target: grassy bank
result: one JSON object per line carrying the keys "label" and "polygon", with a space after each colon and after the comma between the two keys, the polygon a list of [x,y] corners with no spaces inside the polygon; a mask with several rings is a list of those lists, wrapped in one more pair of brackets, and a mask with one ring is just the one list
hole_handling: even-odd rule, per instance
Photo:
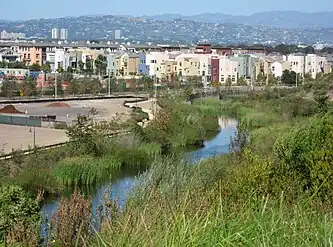
{"label": "grassy bank", "polygon": [[[320,100],[301,96],[302,92],[276,92],[253,93],[246,98],[221,102],[215,101],[197,102],[194,106],[209,114],[223,113],[228,116],[236,117],[239,121],[239,133],[234,142],[234,147],[241,147],[241,151],[224,156],[208,160],[194,167],[188,167],[179,160],[173,159],[154,165],[150,174],[142,177],[142,183],[133,194],[124,212],[112,221],[105,224],[103,230],[93,242],[93,246],[164,246],[277,246],[330,246],[333,231],[332,218],[330,211],[332,204],[332,180],[331,155],[333,149],[331,143],[333,117],[331,113],[331,103],[327,102],[324,112]],[[208,105],[214,105],[213,109]]]}

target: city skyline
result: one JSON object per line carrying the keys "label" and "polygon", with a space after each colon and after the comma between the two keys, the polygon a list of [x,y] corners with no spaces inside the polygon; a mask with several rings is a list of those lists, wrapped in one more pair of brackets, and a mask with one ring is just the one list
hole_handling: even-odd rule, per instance
{"label": "city skyline", "polygon": [[[318,12],[333,11],[333,1],[329,0],[322,0],[315,7],[312,0],[297,0],[293,1],[285,0],[281,0],[277,3],[268,2],[263,0],[257,0],[250,5],[247,0],[238,0],[236,4],[229,2],[224,2],[216,0],[210,0],[206,1],[204,6],[195,2],[184,1],[180,2],[175,0],[169,0],[167,5],[158,4],[152,0],[147,0],[142,4],[138,6],[134,0],[129,0],[126,4],[126,8],[124,8],[124,2],[118,0],[110,2],[106,0],[96,0],[82,5],[82,2],[78,0],[67,1],[63,0],[58,0],[56,5],[52,2],[37,0],[31,0],[26,8],[17,8],[17,2],[9,1],[2,3],[2,8],[7,10],[2,13],[1,19],[14,21],[17,20],[22,20],[44,18],[56,18],[70,16],[93,15],[129,15],[134,16],[168,14],[166,13],[186,15],[192,15],[206,13],[221,13],[231,15],[250,15],[255,13],[273,11],[298,11],[311,13]],[[48,11],[43,12],[43,9],[49,10],[52,9],[52,12]]]}

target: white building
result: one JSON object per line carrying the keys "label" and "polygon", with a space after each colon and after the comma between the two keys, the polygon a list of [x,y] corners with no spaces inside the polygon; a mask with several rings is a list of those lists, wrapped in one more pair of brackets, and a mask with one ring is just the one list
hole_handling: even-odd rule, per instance
{"label": "white building", "polygon": [[51,32],[52,34],[52,39],[59,39],[59,29],[57,28],[53,28]]}
{"label": "white building", "polygon": [[236,84],[237,82],[238,66],[238,62],[236,61],[232,61],[226,56],[221,56],[219,59],[220,72],[220,76],[219,80],[222,84],[227,82],[227,79],[230,78],[233,84]]}
{"label": "white building", "polygon": [[115,30],[115,40],[119,40],[121,37],[121,30]]}
{"label": "white building", "polygon": [[146,63],[148,70],[149,76],[155,76],[155,74],[157,78],[159,78],[160,72],[160,67],[162,62],[169,60],[169,56],[168,53],[164,52],[150,52],[146,54]]}
{"label": "white building", "polygon": [[63,40],[67,40],[68,38],[68,29],[61,29],[60,32],[60,39]]}
{"label": "white building", "polygon": [[284,70],[283,61],[282,62],[278,61],[276,61],[272,63],[268,66],[270,66],[269,70],[273,76],[274,75],[277,78],[281,78]]}
{"label": "white building", "polygon": [[289,68],[290,70],[295,72],[301,76],[305,74],[310,74],[312,78],[314,78],[315,79],[317,74],[320,73],[326,73],[330,72],[329,68],[329,64],[327,60],[327,58],[319,56],[315,54],[309,54],[305,55],[303,54],[291,54],[286,57],[287,62],[289,62]]}

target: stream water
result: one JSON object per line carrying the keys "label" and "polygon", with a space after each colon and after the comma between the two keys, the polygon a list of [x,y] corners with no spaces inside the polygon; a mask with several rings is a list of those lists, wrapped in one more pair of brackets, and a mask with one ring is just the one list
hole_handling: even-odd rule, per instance
{"label": "stream water", "polygon": [[[209,140],[204,142],[204,147],[197,150],[193,151],[186,152],[184,158],[189,161],[193,163],[197,163],[201,160],[228,153],[231,140],[231,138],[235,136],[237,122],[234,120],[220,118],[219,121],[220,128],[220,132],[213,138]],[[98,207],[103,199],[105,195],[105,191],[109,191],[113,199],[118,199],[120,206],[124,205],[129,192],[132,190],[136,183],[138,178],[137,174],[131,174],[127,172],[123,172],[121,176],[110,181],[101,186],[97,186],[93,189],[88,192],[92,198],[93,216],[96,211]],[[58,201],[54,199],[53,201],[49,201],[43,206],[42,210],[42,214],[49,219],[56,210]]]}

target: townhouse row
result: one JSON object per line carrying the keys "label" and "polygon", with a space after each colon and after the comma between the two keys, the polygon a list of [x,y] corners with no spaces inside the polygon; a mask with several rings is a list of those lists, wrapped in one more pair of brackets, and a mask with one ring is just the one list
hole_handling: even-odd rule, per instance
{"label": "townhouse row", "polygon": [[[327,73],[331,72],[332,64],[324,57],[313,54],[294,54],[286,56],[280,56],[276,54],[266,55],[264,51],[260,49],[246,50],[242,49],[218,48],[212,49],[211,45],[199,45],[194,48],[170,49],[158,50],[150,49],[146,51],[125,48],[121,49],[105,48],[107,49],[94,49],[87,47],[59,47],[15,46],[8,47],[6,51],[0,51],[0,61],[4,60],[9,62],[18,61],[22,61],[28,64],[32,64],[36,63],[41,65],[47,62],[51,65],[51,70],[55,71],[61,67],[65,69],[69,67],[74,68],[78,73],[82,65],[85,69],[88,60],[93,61],[93,66],[97,58],[101,55],[105,57],[107,74],[117,77],[131,77],[140,75],[144,75],[156,78],[158,80],[171,80],[176,77],[182,78],[194,76],[200,78],[204,84],[208,84],[212,82],[219,82],[223,84],[230,79],[232,83],[236,83],[240,78],[244,78],[248,80],[256,80],[259,74],[266,75],[273,75],[278,78],[281,78],[283,71],[288,70],[294,71],[302,77],[306,74],[310,74],[314,79],[318,73]],[[9,70],[1,69],[4,73]],[[22,70],[17,72],[22,74]]]}

